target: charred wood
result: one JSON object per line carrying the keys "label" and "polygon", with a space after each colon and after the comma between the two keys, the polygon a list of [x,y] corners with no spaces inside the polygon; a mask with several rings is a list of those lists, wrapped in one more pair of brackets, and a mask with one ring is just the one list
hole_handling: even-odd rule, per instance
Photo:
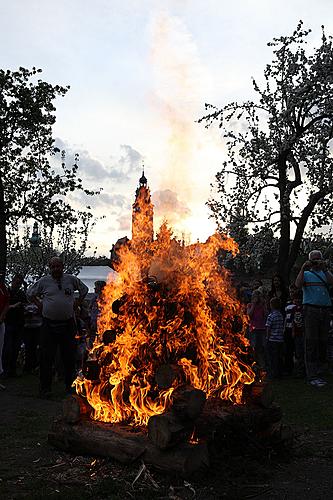
{"label": "charred wood", "polygon": [[272,404],[274,400],[274,396],[272,386],[270,383],[264,382],[255,382],[248,387],[248,392],[246,396],[245,396],[249,403],[253,403],[258,405],[264,408],[269,408]]}
{"label": "charred wood", "polygon": [[99,380],[100,372],[100,367],[98,361],[99,360],[91,359],[92,360],[87,359],[84,364],[83,368],[83,372],[86,379],[91,381],[95,381]]}
{"label": "charred wood", "polygon": [[167,389],[171,387],[173,383],[176,379],[181,380],[184,374],[180,366],[169,364],[161,364],[157,369],[155,375],[155,380],[159,389]]}
{"label": "charred wood", "polygon": [[172,410],[182,421],[193,420],[197,419],[203,410],[206,400],[206,395],[202,390],[193,388],[192,386],[179,386],[172,394]]}
{"label": "charred wood", "polygon": [[91,415],[92,408],[86,400],[79,395],[75,394],[76,395],[70,395],[64,399],[62,407],[62,411],[63,419],[66,423],[74,424],[80,421],[82,417]]}
{"label": "charred wood", "polygon": [[282,411],[279,406],[273,405],[269,408],[265,408],[254,405],[231,405],[217,398],[208,400],[203,411],[195,425],[196,431],[196,435],[209,441],[217,441],[222,442],[231,434],[237,434],[245,429],[251,433],[263,432],[271,428],[274,423],[280,422],[282,415]]}
{"label": "charred wood", "polygon": [[164,414],[151,416],[148,422],[148,437],[157,447],[163,450],[174,446],[181,442],[185,442],[189,440],[193,432],[194,427],[192,423],[183,424],[172,412],[169,412]]}
{"label": "charred wood", "polygon": [[49,444],[57,448],[71,453],[114,458],[123,463],[131,463],[140,457],[145,463],[150,464],[159,469],[168,472],[178,473],[186,477],[208,466],[209,462],[208,447],[204,444],[197,444],[183,443],[175,448],[164,450],[158,448],[141,432],[136,432],[127,427],[116,424],[109,424],[85,420],[75,425],[71,425],[61,420],[54,422],[48,437]]}

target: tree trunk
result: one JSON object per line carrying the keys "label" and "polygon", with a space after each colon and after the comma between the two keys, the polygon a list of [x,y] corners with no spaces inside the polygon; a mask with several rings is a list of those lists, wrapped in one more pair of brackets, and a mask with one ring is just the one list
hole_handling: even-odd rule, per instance
{"label": "tree trunk", "polygon": [[289,275],[296,261],[300,248],[305,228],[310,217],[317,203],[327,194],[322,191],[319,191],[310,196],[308,203],[303,210],[297,226],[295,235],[291,246],[288,263],[288,273]]}
{"label": "tree trunk", "polygon": [[6,273],[7,257],[7,249],[6,228],[6,215],[4,195],[4,190],[2,178],[0,176],[0,279],[4,279]]}
{"label": "tree trunk", "polygon": [[287,188],[286,169],[287,171],[287,155],[285,151],[281,155],[278,166],[279,170],[279,179],[280,201],[280,234],[279,243],[278,260],[277,264],[278,272],[286,283],[288,280],[288,264],[290,241],[290,220],[291,216],[290,211],[290,194]]}

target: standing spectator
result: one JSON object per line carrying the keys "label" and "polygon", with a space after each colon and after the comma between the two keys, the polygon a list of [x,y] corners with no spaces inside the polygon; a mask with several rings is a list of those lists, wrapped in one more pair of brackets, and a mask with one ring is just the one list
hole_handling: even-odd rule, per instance
{"label": "standing spectator", "polygon": [[106,286],[106,282],[102,280],[100,280],[95,282],[95,289],[94,287],[95,292],[93,297],[90,303],[90,318],[91,330],[93,338],[94,338],[97,332],[97,323],[99,312],[99,301],[101,298],[102,293],[105,286]]}
{"label": "standing spectator", "polygon": [[4,373],[2,359],[5,334],[5,323],[4,321],[6,313],[8,309],[9,303],[9,293],[4,283],[4,275],[0,275],[0,376]]}
{"label": "standing spectator", "polygon": [[75,332],[76,330],[74,316],[74,293],[77,289],[79,293],[79,301],[82,301],[88,292],[87,286],[81,282],[78,278],[69,274],[64,274],[63,269],[63,261],[58,257],[52,257],[49,262],[50,274],[43,277],[28,289],[28,296],[31,301],[41,300],[43,321],[40,343],[40,397],[47,398],[51,397],[52,375],[52,368],[57,348],[59,346],[64,366],[65,374],[65,382],[66,392],[70,392],[73,381],[75,377]]}
{"label": "standing spectator", "polygon": [[304,328],[305,340],[305,360],[306,374],[309,384],[315,387],[322,387],[327,383],[322,377],[326,359],[327,359],[327,346],[332,302],[329,293],[329,285],[333,285],[333,275],[327,270],[325,262],[323,260],[321,252],[317,250],[314,250],[309,253],[309,260],[304,263],[296,279],[296,286],[303,289]]}
{"label": "standing spectator", "polygon": [[295,306],[292,312],[292,336],[294,340],[295,349],[296,367],[296,376],[300,377],[304,377],[305,373],[304,352],[304,322],[302,302],[302,290],[298,290],[294,292],[293,299]]}
{"label": "standing spectator", "polygon": [[24,339],[25,351],[25,358],[24,373],[30,373],[37,368],[38,363],[37,350],[40,340],[40,332],[42,324],[41,308],[41,304],[38,305],[34,303],[28,303],[25,307]]}
{"label": "standing spectator", "polygon": [[13,377],[17,376],[17,359],[23,341],[24,317],[24,308],[26,301],[26,295],[22,287],[24,281],[22,275],[17,274],[13,277],[9,291],[9,304],[5,319],[5,334],[3,360],[5,376],[8,377]]}
{"label": "standing spectator", "polygon": [[284,335],[283,337],[284,323],[284,319],[281,310],[281,303],[279,297],[273,297],[270,301],[270,305],[271,311],[266,321],[267,341],[267,349],[269,365],[269,369],[268,371],[270,378],[279,378],[282,374],[282,358]]}
{"label": "standing spectator", "polygon": [[293,334],[293,311],[296,305],[294,300],[297,289],[293,284],[289,288],[290,299],[287,304],[285,308],[284,338],[284,370],[287,375],[291,375],[293,371],[294,367],[294,362],[295,344]]}
{"label": "standing spectator", "polygon": [[279,298],[281,306],[280,305],[280,310],[284,316],[285,312],[285,308],[287,304],[288,298],[288,292],[282,277],[278,274],[276,274],[272,276],[271,288],[268,295],[269,300],[270,299],[274,297],[275,297]]}
{"label": "standing spectator", "polygon": [[255,353],[255,360],[260,369],[265,369],[265,341],[267,310],[266,304],[263,296],[259,290],[254,290],[252,294],[251,302],[247,304],[247,313],[250,319],[249,328],[250,341]]}

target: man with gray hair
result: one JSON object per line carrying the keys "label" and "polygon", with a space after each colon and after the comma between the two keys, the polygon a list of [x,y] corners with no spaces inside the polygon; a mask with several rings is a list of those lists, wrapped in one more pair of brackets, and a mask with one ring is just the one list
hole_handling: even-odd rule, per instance
{"label": "man with gray hair", "polygon": [[27,293],[28,299],[37,304],[41,304],[43,320],[40,343],[40,397],[47,398],[51,397],[52,374],[53,363],[58,345],[59,347],[64,366],[66,391],[70,392],[72,383],[75,376],[75,327],[74,304],[74,292],[79,291],[79,301],[82,301],[88,292],[88,287],[75,276],[63,273],[63,261],[58,257],[52,257],[49,262],[50,274],[42,277],[33,285],[28,289]]}
{"label": "man with gray hair", "polygon": [[333,284],[333,274],[327,270],[326,264],[323,260],[322,253],[318,250],[314,250],[309,253],[309,260],[304,263],[296,279],[295,283],[298,288],[303,288],[304,331],[305,337],[305,361],[306,373],[309,384],[315,387],[323,387],[326,383],[322,376],[327,353],[327,343],[331,311],[332,304],[329,291],[329,286]]}

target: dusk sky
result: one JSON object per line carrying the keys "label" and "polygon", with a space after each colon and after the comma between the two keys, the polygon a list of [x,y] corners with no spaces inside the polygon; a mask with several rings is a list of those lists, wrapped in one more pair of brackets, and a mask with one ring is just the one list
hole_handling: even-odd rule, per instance
{"label": "dusk sky", "polygon": [[[332,0],[237,0],[233,2],[220,0],[93,0],[9,0],[0,2],[1,41],[0,66],[5,69],[35,66],[43,70],[42,78],[53,83],[72,86],[67,95],[57,100],[57,121],[53,131],[58,144],[68,152],[68,159],[76,152],[80,153],[80,173],[89,187],[103,187],[102,194],[89,202],[97,215],[105,215],[105,219],[97,224],[91,239],[92,246],[98,245],[98,254],[107,254],[116,239],[131,234],[131,208],[143,163],[155,206],[155,229],[165,216],[175,228],[176,234],[184,233],[193,240],[205,240],[214,230],[214,224],[209,219],[205,203],[210,195],[210,185],[222,161],[224,152],[217,125],[209,130],[195,121],[204,114],[204,102],[222,106],[232,100],[244,100],[253,97],[251,76],[262,82],[263,67],[271,60],[271,48],[266,45],[274,36],[291,34],[300,19],[313,30],[308,47],[319,43],[323,23],[328,34],[333,34]],[[82,196],[72,201],[82,208],[87,200]]]}

